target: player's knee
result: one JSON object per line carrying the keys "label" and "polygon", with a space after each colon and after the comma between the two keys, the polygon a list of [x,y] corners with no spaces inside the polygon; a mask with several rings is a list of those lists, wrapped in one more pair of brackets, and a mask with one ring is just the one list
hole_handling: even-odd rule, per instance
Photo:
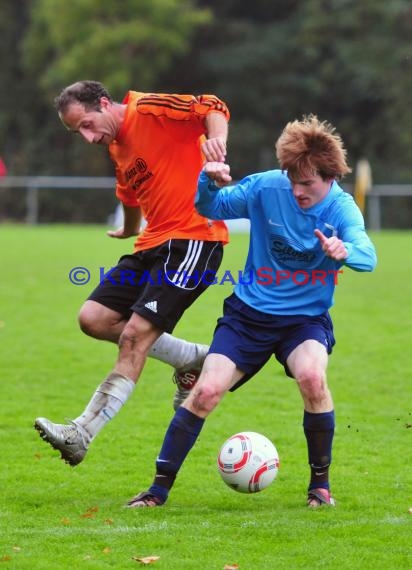
{"label": "player's knee", "polygon": [[222,398],[224,394],[216,385],[210,384],[204,384],[196,387],[193,396],[192,405],[196,411],[203,413],[210,413],[218,404]]}
{"label": "player's knee", "polygon": [[314,369],[307,369],[302,372],[297,380],[299,384],[301,392],[305,395],[312,400],[323,399],[326,389],[326,379],[325,374],[321,371]]}
{"label": "player's knee", "polygon": [[78,317],[79,326],[83,333],[95,338],[99,338],[100,326],[99,321],[97,317],[96,312],[92,309],[86,303],[80,310]]}

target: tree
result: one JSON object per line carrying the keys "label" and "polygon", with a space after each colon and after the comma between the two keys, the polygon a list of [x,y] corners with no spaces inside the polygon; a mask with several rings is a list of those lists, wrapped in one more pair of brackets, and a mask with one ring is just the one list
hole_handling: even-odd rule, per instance
{"label": "tree", "polygon": [[408,0],[258,0],[249,3],[236,0],[89,0],[21,0],[21,2],[0,2],[0,64],[2,79],[0,83],[0,150],[11,174],[112,174],[112,166],[102,149],[87,145],[65,133],[53,108],[53,100],[61,88],[73,81],[86,78],[98,79],[105,83],[115,98],[120,98],[129,87],[144,91],[215,92],[229,104],[232,116],[228,158],[236,178],[257,170],[276,166],[273,145],[285,123],[303,114],[314,113],[333,123],[344,138],[352,166],[361,158],[367,158],[371,164],[374,183],[410,182],[412,175],[410,156],[412,143],[410,94],[412,90],[412,3]]}
{"label": "tree", "polygon": [[412,108],[410,104],[412,52],[410,40],[412,36],[412,6],[409,0],[362,0],[299,0],[291,1],[256,0],[240,10],[236,2],[207,2],[215,11],[215,27],[207,30],[202,41],[213,46],[200,56],[199,73],[213,82],[215,91],[229,103],[232,113],[232,122],[230,152],[235,158],[237,175],[276,164],[272,153],[268,152],[286,122],[303,114],[314,113],[334,123],[344,137],[353,165],[360,157],[367,157],[372,165],[375,181],[396,182],[411,179],[409,155],[412,141],[410,131]]}
{"label": "tree", "polygon": [[31,11],[31,27],[24,43],[24,55],[27,66],[38,71],[41,86],[46,90],[54,90],[82,78],[90,78],[102,81],[114,92],[123,94],[127,86],[138,88],[143,91],[154,90],[158,78],[171,64],[175,56],[189,50],[191,37],[196,33],[197,28],[210,20],[211,14],[207,9],[194,8],[192,0],[124,0],[120,3],[107,0],[36,0]]}

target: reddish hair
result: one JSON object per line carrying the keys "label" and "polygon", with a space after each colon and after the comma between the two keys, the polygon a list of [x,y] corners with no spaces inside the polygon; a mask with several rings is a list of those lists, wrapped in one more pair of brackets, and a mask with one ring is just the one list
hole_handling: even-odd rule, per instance
{"label": "reddish hair", "polygon": [[319,120],[316,115],[304,116],[301,121],[296,120],[287,124],[275,145],[277,159],[282,170],[287,170],[291,178],[297,179],[311,175],[320,175],[323,180],[333,178],[339,180],[351,171],[346,161],[346,152],[340,135],[335,132],[335,128],[328,122]]}

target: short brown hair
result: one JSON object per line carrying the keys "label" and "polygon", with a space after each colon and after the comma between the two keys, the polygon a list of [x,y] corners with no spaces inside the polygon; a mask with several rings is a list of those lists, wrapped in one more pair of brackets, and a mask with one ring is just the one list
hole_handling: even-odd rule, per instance
{"label": "short brown hair", "polygon": [[108,91],[100,82],[88,80],[83,80],[70,85],[63,89],[59,95],[55,100],[55,106],[58,112],[64,114],[69,106],[75,103],[80,103],[88,110],[100,110],[100,98],[105,97],[112,101],[112,99]]}
{"label": "short brown hair", "polygon": [[295,120],[287,124],[275,145],[277,159],[282,170],[287,170],[291,178],[298,178],[309,175],[318,174],[324,179],[333,178],[339,180],[351,171],[346,161],[346,152],[340,135],[335,132],[335,128],[329,123],[325,121],[320,121],[316,115],[307,115],[301,121]]}

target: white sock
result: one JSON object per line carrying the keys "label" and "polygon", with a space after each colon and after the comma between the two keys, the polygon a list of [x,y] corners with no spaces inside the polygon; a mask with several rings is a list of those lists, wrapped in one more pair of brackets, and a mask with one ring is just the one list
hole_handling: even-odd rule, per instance
{"label": "white sock", "polygon": [[83,428],[86,437],[89,443],[105,425],[109,421],[116,415],[132,393],[135,387],[135,383],[128,378],[113,371],[96,390],[85,410],[79,417],[73,420],[73,422]]}
{"label": "white sock", "polygon": [[166,363],[177,369],[185,368],[189,364],[195,367],[201,367],[208,350],[208,346],[189,342],[185,340],[175,337],[167,333],[163,333],[152,346],[149,352],[149,356]]}

